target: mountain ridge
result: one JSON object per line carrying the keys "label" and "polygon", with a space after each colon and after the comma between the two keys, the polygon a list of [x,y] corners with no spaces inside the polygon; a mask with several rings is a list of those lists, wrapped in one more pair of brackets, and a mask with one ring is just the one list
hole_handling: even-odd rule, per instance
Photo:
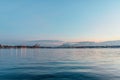
{"label": "mountain ridge", "polygon": [[51,47],[56,46],[54,47],[59,46],[69,46],[67,47],[71,46],[75,47],[82,46],[117,46],[118,45],[119,47],[120,43],[120,40],[107,41],[99,42],[89,41],[75,42],[67,42],[60,40],[33,40],[35,41],[30,40],[32,41],[14,41],[16,42],[12,41],[11,42],[7,41],[9,42],[5,41],[0,41],[0,44],[5,45],[29,45],[27,46],[31,45],[35,45],[36,44],[42,46],[49,46]]}

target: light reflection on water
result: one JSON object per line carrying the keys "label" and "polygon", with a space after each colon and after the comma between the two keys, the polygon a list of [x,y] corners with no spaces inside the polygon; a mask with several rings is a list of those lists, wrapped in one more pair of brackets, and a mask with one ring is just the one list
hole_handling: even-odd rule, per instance
{"label": "light reflection on water", "polygon": [[28,49],[25,48],[21,49],[0,49],[0,80],[120,80],[120,49]]}

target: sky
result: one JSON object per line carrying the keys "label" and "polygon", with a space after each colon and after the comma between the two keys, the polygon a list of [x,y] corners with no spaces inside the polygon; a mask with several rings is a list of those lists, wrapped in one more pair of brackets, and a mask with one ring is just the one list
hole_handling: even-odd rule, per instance
{"label": "sky", "polygon": [[54,40],[73,41],[99,41],[116,40],[120,40],[120,0],[0,0],[0,40]]}

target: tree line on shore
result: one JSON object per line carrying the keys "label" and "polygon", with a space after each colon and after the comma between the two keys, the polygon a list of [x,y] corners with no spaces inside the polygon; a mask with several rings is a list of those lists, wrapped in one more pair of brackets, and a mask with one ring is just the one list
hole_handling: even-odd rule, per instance
{"label": "tree line on shore", "polygon": [[41,46],[36,44],[32,46],[22,45],[13,46],[7,45],[1,45],[0,43],[0,48],[120,48],[120,46],[118,45],[114,46],[116,45],[112,46],[76,46],[78,47],[72,46],[57,46],[53,47],[51,46],[47,47],[45,46]]}
{"label": "tree line on shore", "polygon": [[1,45],[0,43],[0,48],[40,48],[40,46],[38,45],[29,46],[23,45],[18,45],[14,46],[8,45]]}

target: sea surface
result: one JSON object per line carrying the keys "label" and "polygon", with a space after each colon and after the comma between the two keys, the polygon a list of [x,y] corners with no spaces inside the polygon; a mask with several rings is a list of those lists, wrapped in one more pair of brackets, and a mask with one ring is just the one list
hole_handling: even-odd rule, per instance
{"label": "sea surface", "polygon": [[118,48],[114,49],[110,48],[102,49],[26,49],[22,48],[24,49],[0,49],[0,80],[120,80],[120,49]]}

